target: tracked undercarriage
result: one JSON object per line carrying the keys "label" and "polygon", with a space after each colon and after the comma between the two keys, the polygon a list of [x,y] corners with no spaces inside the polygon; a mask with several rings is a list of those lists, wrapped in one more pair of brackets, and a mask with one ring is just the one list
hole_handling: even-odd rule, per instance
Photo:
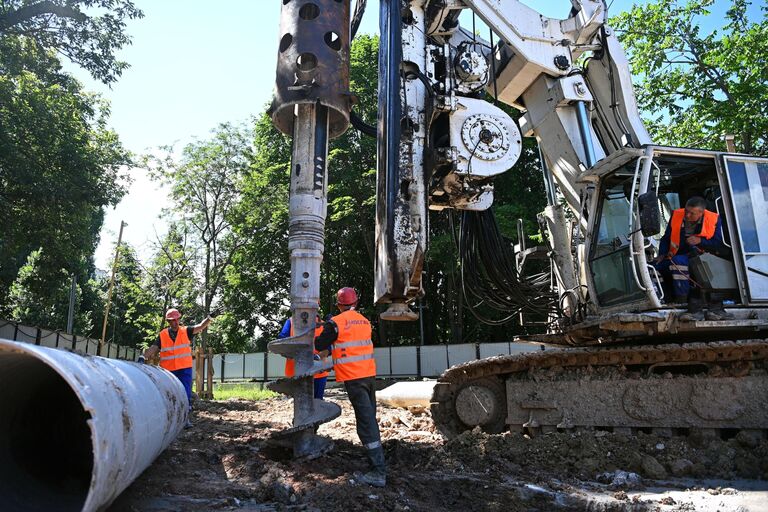
{"label": "tracked undercarriage", "polygon": [[684,433],[695,430],[705,434],[729,433],[736,429],[764,438],[768,430],[768,339],[702,343],[578,348],[547,350],[542,352],[490,358],[466,363],[449,369],[439,378],[432,397],[432,415],[440,431],[448,438],[478,426],[490,433],[498,433],[507,428],[532,434],[544,433],[557,430],[596,429],[630,433],[634,430],[652,430],[659,433]]}

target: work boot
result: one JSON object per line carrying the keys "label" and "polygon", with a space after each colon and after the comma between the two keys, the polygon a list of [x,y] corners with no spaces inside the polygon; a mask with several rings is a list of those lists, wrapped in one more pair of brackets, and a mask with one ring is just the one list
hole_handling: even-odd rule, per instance
{"label": "work boot", "polygon": [[386,487],[386,474],[379,469],[375,469],[363,474],[356,475],[359,482],[376,487]]}
{"label": "work boot", "polygon": [[729,320],[734,319],[734,315],[725,311],[724,309],[711,309],[706,312],[706,320],[713,321],[718,321]]}

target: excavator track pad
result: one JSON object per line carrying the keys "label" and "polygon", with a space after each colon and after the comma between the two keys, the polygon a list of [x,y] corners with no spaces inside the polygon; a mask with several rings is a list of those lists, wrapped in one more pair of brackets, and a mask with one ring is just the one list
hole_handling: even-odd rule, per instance
{"label": "excavator track pad", "polygon": [[499,433],[506,429],[533,435],[554,431],[601,430],[630,433],[634,430],[673,434],[696,430],[708,435],[738,429],[763,439],[768,432],[768,339],[700,343],[565,349],[496,357],[464,363],[448,370],[438,379],[431,401],[432,418],[443,435],[450,438],[466,430],[478,427],[489,433]]}

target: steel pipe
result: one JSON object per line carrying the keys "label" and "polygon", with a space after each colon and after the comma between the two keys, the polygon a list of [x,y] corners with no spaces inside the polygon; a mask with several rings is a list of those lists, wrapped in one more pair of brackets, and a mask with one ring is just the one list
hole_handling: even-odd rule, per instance
{"label": "steel pipe", "polygon": [[0,339],[0,504],[3,511],[90,511],[103,510],[151,464],[155,459],[179,434],[187,421],[188,405],[184,387],[171,373],[157,367],[93,356],[82,356],[75,353]]}

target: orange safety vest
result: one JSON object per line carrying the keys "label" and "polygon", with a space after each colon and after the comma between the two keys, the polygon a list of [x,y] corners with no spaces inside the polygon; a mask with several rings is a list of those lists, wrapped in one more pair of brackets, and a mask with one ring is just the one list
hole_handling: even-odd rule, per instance
{"label": "orange safety vest", "polygon": [[176,341],[172,340],[169,333],[169,328],[163,329],[160,333],[160,340],[161,344],[160,351],[160,363],[161,367],[167,370],[172,371],[191,368],[193,363],[192,358],[192,352],[190,340],[187,334],[187,328],[183,326],[179,326],[176,335]]}
{"label": "orange safety vest", "polygon": [[[295,374],[295,360],[287,357],[285,367],[285,372],[286,377],[293,377]],[[328,370],[314,375],[314,379],[326,378],[329,374]],[[313,344],[315,339],[322,332],[323,326],[319,324],[315,329],[315,335],[314,333]],[[294,335],[293,322],[291,322],[290,332],[289,336],[293,337]],[[314,354],[318,354],[318,350],[314,350]]]}
{"label": "orange safety vest", "polygon": [[[674,256],[678,251],[680,244],[680,236],[684,218],[685,208],[674,210],[670,223],[670,248],[669,253]],[[701,232],[697,236],[709,239],[714,236],[719,215],[708,210],[704,210]]]}
{"label": "orange safety vest", "polygon": [[376,368],[374,356],[374,349],[371,339],[372,329],[369,321],[357,311],[347,310],[332,318],[338,328],[338,339],[333,343],[332,354],[337,383],[349,380],[359,379],[376,375]]}

